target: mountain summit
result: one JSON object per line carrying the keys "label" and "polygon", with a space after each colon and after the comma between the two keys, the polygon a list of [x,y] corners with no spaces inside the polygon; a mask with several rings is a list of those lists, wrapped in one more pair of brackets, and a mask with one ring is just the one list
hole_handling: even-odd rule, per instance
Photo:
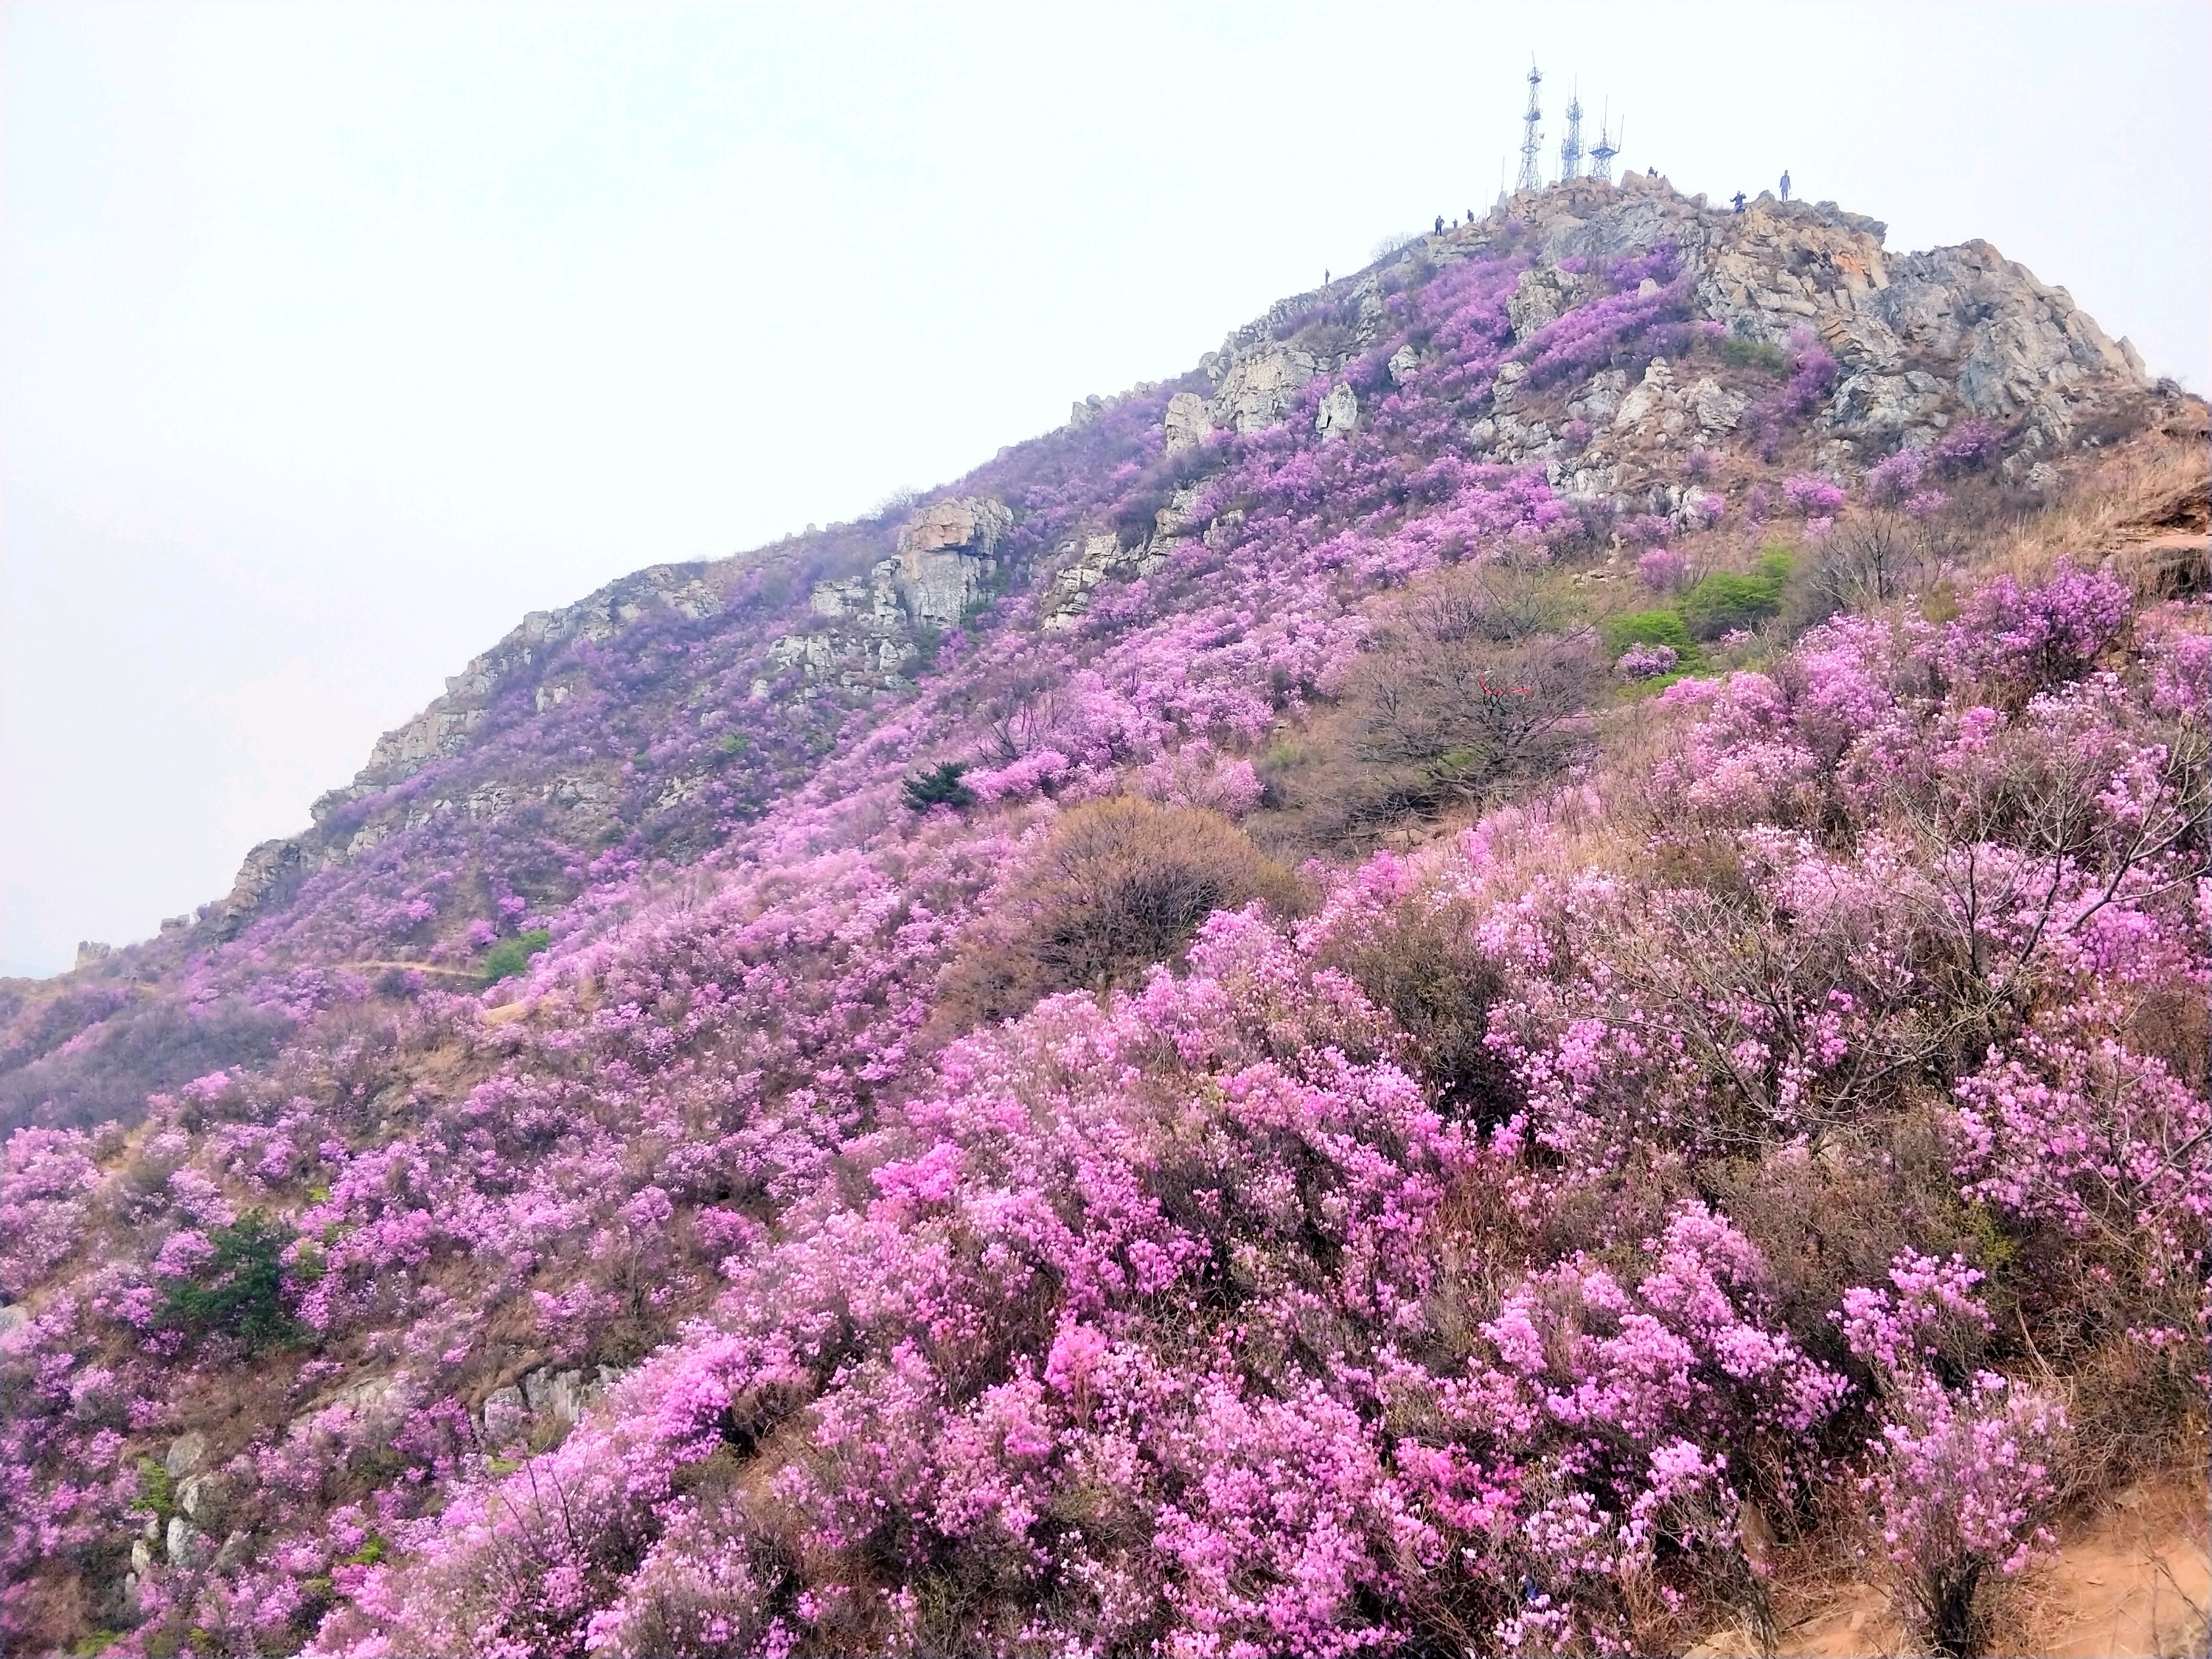
{"label": "mountain summit", "polygon": [[520,624],[205,907],[51,981],[0,981],[0,1377],[9,1400],[0,1618],[10,1650],[348,1654],[1680,1650],[1720,1631],[1770,1641],[1811,1564],[1863,1548],[1893,1583],[1907,1638],[1955,1650],[2039,1638],[2002,1594],[2108,1492],[2165,1477],[2204,1428],[2212,811],[2205,409],[1986,243],[1892,257],[1878,222],[1822,203],[1718,209],[1636,175],[1534,191],[1266,313],[1178,378],[1077,403],[1067,423],[925,496],[721,562],[652,567]]}

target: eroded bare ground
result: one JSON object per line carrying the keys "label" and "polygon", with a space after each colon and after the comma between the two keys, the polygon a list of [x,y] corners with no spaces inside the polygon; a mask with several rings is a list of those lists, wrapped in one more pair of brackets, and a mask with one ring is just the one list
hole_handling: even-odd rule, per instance
{"label": "eroded bare ground", "polygon": [[[2174,1475],[2128,1487],[2106,1509],[2061,1528],[2058,1558],[2011,1586],[1999,1607],[1992,1652],[2064,1659],[2140,1659],[2205,1653],[2208,1607],[2212,1607],[2212,1515],[2208,1515],[2206,1481],[2200,1474]],[[1861,1579],[1790,1582],[1790,1569],[1778,1561],[1774,1587],[1779,1634],[1777,1654],[1814,1659],[1846,1659],[1917,1652],[1882,1586]],[[1692,1659],[1747,1659],[1759,1650],[1745,1632],[1729,1630],[1692,1650]]]}

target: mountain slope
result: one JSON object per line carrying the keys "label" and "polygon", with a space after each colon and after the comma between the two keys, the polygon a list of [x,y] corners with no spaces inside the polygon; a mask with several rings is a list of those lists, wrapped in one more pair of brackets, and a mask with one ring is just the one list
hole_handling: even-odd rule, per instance
{"label": "mountain slope", "polygon": [[[921,503],[711,566],[653,568],[515,630],[184,927],[8,996],[6,1194],[9,1519],[1,1606],[15,1646],[67,1645],[97,1628],[149,1651],[696,1651],[1668,1644],[1765,1602],[1742,1519],[1826,1540],[1838,1467],[1865,1467],[1919,1571],[1995,1581],[2049,1508],[2170,1455],[2201,1419],[2207,961],[2203,405],[2147,385],[2129,349],[1984,244],[1890,259],[1873,221],[1801,204],[1725,215],[1639,179],[1555,188],[1267,313],[1181,379],[1098,401]],[[2123,495],[2135,504],[2069,564],[2036,563],[2036,535]],[[1923,1500],[1978,1480],[2004,1521],[1962,1540]],[[544,930],[526,971],[478,995],[486,953]]]}

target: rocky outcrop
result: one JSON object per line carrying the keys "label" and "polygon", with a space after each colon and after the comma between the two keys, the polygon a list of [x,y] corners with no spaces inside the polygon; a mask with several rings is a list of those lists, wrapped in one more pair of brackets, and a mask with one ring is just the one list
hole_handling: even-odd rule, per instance
{"label": "rocky outcrop", "polygon": [[[1138,547],[1125,547],[1118,536],[1111,532],[1091,536],[1081,544],[1066,543],[1059,551],[1072,559],[1056,573],[1041,605],[1043,629],[1051,633],[1078,628],[1091,603],[1093,591],[1109,578],[1149,574],[1164,563],[1167,554],[1157,539]],[[1173,509],[1163,509],[1163,519]]]}
{"label": "rocky outcrop", "polygon": [[987,497],[936,503],[922,509],[899,533],[896,584],[908,617],[919,627],[948,628],[957,625],[996,570],[996,550],[1012,525],[1012,514],[1003,503]]}
{"label": "rocky outcrop", "polygon": [[[896,688],[922,653],[917,636],[927,631],[957,627],[989,593],[999,571],[999,551],[1013,524],[1012,510],[994,498],[974,497],[933,503],[919,509],[899,532],[895,556],[877,562],[866,574],[818,581],[810,593],[809,609],[820,623],[815,631],[780,636],[767,649],[767,666],[774,676],[796,671],[808,680],[857,690]],[[765,678],[754,683],[755,697],[769,696],[773,683]]]}
{"label": "rocky outcrop", "polygon": [[1318,360],[1310,353],[1284,343],[1274,343],[1232,361],[1208,409],[1215,422],[1246,433],[1280,423],[1296,405],[1299,393],[1319,370]]}
{"label": "rocky outcrop", "polygon": [[1827,422],[1882,435],[1932,434],[1942,404],[2020,427],[2028,446],[2065,439],[2087,404],[2147,381],[2142,362],[2127,340],[2113,341],[2059,289],[2047,286],[1984,241],[1893,257],[1883,249],[1884,225],[1826,203],[1780,203],[1764,196],[1741,216],[1679,195],[1664,181],[1631,173],[1616,185],[1588,179],[1514,197],[1489,219],[1450,240],[1440,257],[1468,257],[1492,243],[1512,219],[1534,234],[1542,252],[1508,306],[1521,338],[1565,308],[1573,279],[1555,266],[1576,255],[1589,267],[1671,243],[1692,283],[1696,313],[1740,337],[1781,345],[1798,329],[1811,329],[1844,369]]}
{"label": "rocky outcrop", "polygon": [[489,700],[513,676],[539,665],[571,641],[600,641],[655,609],[665,608],[694,619],[719,613],[722,603],[720,592],[697,566],[658,565],[620,580],[574,605],[553,611],[532,612],[501,642],[447,680],[447,692],[410,722],[380,738],[350,792],[335,792],[317,803],[319,817],[357,792],[395,783],[434,760],[461,752],[489,713]]}
{"label": "rocky outcrop", "polygon": [[2062,441],[2069,434],[2081,405],[2112,381],[2139,382],[2147,379],[2141,358],[2128,341],[2113,342],[2061,289],[2048,287],[1986,242],[1978,240],[1904,257],[1870,307],[1911,351],[1957,362],[1955,384],[1962,401],[1977,414],[2012,422],[2030,422],[2048,439]]}
{"label": "rocky outcrop", "polygon": [[1167,404],[1164,421],[1166,452],[1170,454],[1202,444],[1215,428],[1205,400],[1194,392],[1175,393]]}

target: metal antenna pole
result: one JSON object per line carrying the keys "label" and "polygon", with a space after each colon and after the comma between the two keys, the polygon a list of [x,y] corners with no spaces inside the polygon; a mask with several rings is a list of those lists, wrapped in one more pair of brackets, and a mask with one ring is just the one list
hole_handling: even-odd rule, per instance
{"label": "metal antenna pole", "polygon": [[1607,100],[1606,118],[1602,118],[1598,143],[1589,150],[1590,162],[1589,176],[1610,183],[1613,160],[1620,152],[1620,147],[1607,132],[1607,122],[1609,118],[1609,100]]}
{"label": "metal antenna pole", "polygon": [[1581,132],[1583,109],[1579,102],[1578,91],[1572,94],[1566,109],[1568,129],[1560,148],[1560,181],[1567,182],[1581,176],[1583,153]]}
{"label": "metal antenna pole", "polygon": [[1535,191],[1543,187],[1540,174],[1540,150],[1542,134],[1539,125],[1541,114],[1539,100],[1539,88],[1542,77],[1532,58],[1532,67],[1528,76],[1528,98],[1524,117],[1524,140],[1521,150],[1521,167],[1516,187],[1517,191]]}

